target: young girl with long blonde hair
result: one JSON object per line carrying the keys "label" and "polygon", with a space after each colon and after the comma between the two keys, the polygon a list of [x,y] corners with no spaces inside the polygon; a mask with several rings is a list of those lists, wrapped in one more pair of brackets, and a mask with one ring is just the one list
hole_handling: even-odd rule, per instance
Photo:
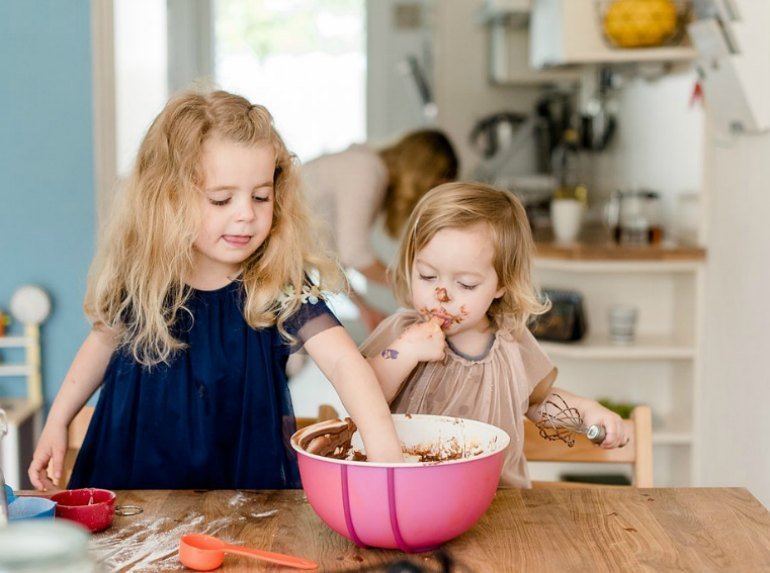
{"label": "young girl with long blonde hair", "polygon": [[434,188],[421,199],[410,217],[400,248],[393,279],[398,299],[408,307],[383,321],[361,348],[374,368],[394,413],[439,414],[475,419],[496,425],[509,433],[511,440],[501,479],[501,486],[529,487],[530,483],[523,453],[524,416],[537,420],[555,392],[571,406],[577,408],[586,425],[603,425],[607,434],[600,447],[622,447],[628,440],[621,419],[598,403],[552,387],[557,371],[526,326],[530,318],[547,310],[531,281],[532,239],[524,208],[511,193],[477,183],[449,183]]}
{"label": "young girl with long blonde hair", "polygon": [[93,328],[78,352],[55,399],[29,469],[30,481],[39,489],[53,487],[45,469],[51,461],[54,479],[61,477],[69,423],[99,386],[102,391],[68,486],[119,489],[267,489],[299,486],[298,470],[287,440],[295,425],[284,369],[288,355],[303,346],[333,383],[362,433],[371,460],[396,461],[403,459],[388,408],[373,372],[323,301],[322,293],[338,276],[334,262],[316,253],[292,157],[275,129],[269,111],[236,95],[218,91],[209,94],[186,92],[171,99],[149,129],[106,236],[91,269],[85,307]]}

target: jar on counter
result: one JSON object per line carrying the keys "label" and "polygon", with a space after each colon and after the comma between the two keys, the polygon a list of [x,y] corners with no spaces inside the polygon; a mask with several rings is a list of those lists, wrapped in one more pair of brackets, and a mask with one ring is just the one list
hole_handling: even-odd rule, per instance
{"label": "jar on counter", "polygon": [[659,193],[647,190],[627,190],[623,191],[614,191],[605,209],[605,219],[612,238],[616,243],[627,245],[647,245],[661,243],[663,236],[661,205]]}
{"label": "jar on counter", "polygon": [[645,209],[648,221],[648,240],[649,244],[658,244],[662,242],[664,234],[663,229],[663,225],[662,204],[660,196],[657,192],[644,190],[642,192],[645,204]]}

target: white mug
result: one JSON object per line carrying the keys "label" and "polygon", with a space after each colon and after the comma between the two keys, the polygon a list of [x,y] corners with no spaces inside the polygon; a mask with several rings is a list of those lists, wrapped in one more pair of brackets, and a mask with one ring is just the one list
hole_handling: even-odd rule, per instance
{"label": "white mug", "polygon": [[555,239],[557,243],[570,243],[575,241],[579,233],[581,226],[584,206],[582,202],[576,199],[552,199],[550,209],[552,226]]}

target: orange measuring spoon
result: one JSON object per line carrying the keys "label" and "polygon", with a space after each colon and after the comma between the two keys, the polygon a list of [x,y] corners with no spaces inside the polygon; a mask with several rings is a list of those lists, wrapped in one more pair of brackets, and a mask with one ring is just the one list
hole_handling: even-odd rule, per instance
{"label": "orange measuring spoon", "polygon": [[317,569],[317,564],[312,561],[282,554],[265,551],[227,543],[215,537],[201,534],[188,534],[180,537],[179,554],[180,560],[185,567],[200,571],[211,571],[222,565],[225,553],[235,554],[263,560],[283,566],[309,570]]}

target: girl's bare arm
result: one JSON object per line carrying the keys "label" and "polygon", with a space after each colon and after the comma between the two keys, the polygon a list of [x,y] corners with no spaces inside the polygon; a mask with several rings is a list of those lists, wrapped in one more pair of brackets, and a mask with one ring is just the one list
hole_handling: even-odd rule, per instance
{"label": "girl's bare arm", "polygon": [[74,417],[100,385],[110,359],[116,347],[116,341],[111,331],[105,328],[95,327],[87,337],[76,355],[49,412],[46,423],[34,453],[28,472],[32,484],[39,489],[47,489],[53,486],[47,475],[47,465],[52,462],[53,477],[57,480],[61,477],[67,446],[67,428]]}
{"label": "girl's bare arm", "polygon": [[397,462],[403,461],[401,446],[397,436],[390,412],[374,372],[361,355],[354,342],[342,327],[335,327],[316,334],[306,341],[304,347],[334,386],[347,410],[358,427],[365,445],[368,461]]}
{"label": "girl's bare arm", "polygon": [[445,354],[446,344],[445,337],[441,329],[439,319],[435,318],[428,321],[415,324],[406,329],[403,334],[377,355],[367,359],[374,370],[387,400],[389,404],[397,395],[403,383],[419,362],[426,362],[442,360]]}

